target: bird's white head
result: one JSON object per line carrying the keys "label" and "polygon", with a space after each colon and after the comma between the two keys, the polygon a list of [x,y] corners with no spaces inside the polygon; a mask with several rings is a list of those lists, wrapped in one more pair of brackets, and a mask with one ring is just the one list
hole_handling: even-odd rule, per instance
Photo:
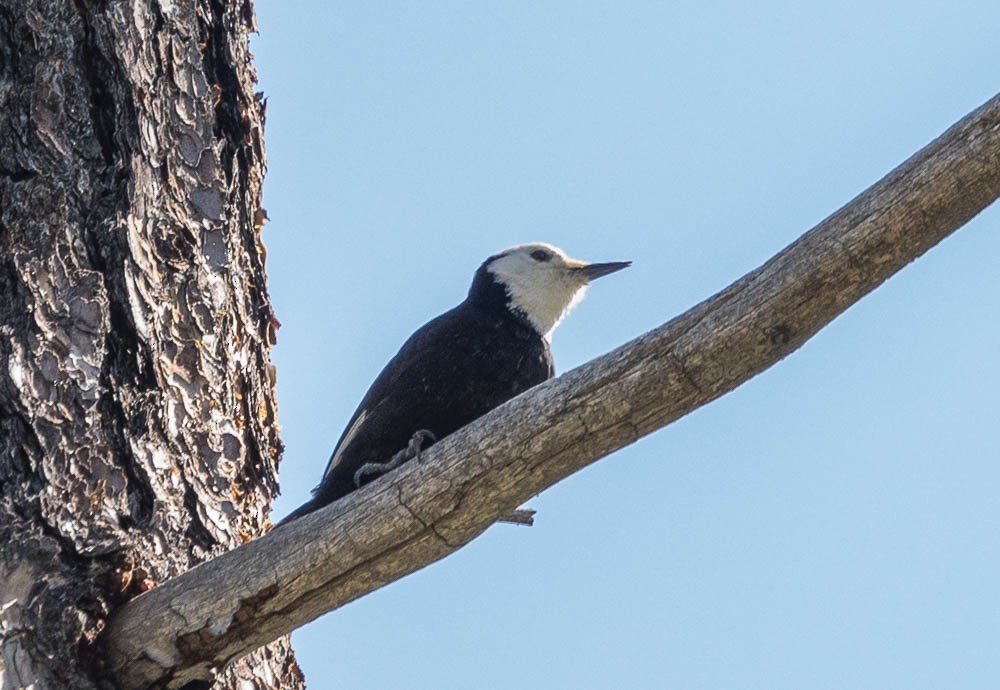
{"label": "bird's white head", "polygon": [[570,258],[561,249],[545,243],[532,243],[512,247],[491,258],[485,266],[497,282],[504,286],[508,295],[510,308],[518,311],[524,315],[538,333],[547,339],[551,338],[551,333],[562,319],[583,297],[589,283],[594,279],[629,266],[631,262],[588,263]]}

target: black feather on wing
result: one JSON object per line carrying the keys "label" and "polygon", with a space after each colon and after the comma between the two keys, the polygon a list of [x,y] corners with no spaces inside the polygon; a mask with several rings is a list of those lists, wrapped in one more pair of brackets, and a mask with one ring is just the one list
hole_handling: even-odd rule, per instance
{"label": "black feather on wing", "polygon": [[499,313],[479,309],[465,303],[432,320],[412,335],[374,381],[344,431],[312,500],[285,520],[310,512],[355,490],[354,474],[365,463],[384,463],[406,446],[415,431],[429,429],[439,440],[513,397],[554,375],[548,343],[528,325],[506,310]]}

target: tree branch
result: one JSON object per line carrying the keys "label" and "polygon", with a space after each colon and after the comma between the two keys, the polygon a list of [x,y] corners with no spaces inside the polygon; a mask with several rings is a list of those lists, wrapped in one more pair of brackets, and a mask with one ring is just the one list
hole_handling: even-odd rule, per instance
{"label": "tree branch", "polygon": [[497,518],[568,475],[713,400],[787,356],[841,312],[978,213],[1000,195],[1000,96],[996,96],[863,193],[759,268],[681,316],[611,352],[525,393],[432,447],[419,459],[328,507],[195,568],[124,605],[110,621],[105,640],[108,666],[123,688],[180,687],[193,680],[204,679],[231,660],[320,616],[453,552],[487,529]]}

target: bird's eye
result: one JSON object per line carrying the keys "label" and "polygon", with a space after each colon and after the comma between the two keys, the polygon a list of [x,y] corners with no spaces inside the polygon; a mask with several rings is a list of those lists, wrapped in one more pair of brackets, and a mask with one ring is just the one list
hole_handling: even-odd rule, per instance
{"label": "bird's eye", "polygon": [[541,262],[547,262],[551,259],[551,255],[547,251],[543,250],[534,250],[530,255],[534,260]]}

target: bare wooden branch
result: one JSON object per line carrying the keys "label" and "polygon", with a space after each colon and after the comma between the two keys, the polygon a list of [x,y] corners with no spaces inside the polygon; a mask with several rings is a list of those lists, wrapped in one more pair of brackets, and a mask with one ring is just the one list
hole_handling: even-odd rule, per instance
{"label": "bare wooden branch", "polygon": [[124,688],[179,687],[192,680],[208,678],[213,669],[321,615],[455,551],[527,499],[588,464],[711,401],[784,358],[845,309],[978,213],[1000,195],[1000,99],[997,95],[854,200],[756,270],[674,320],[593,361],[520,396],[431,448],[417,460],[341,501],[189,571],[125,605],[110,622],[106,641],[108,665]]}

